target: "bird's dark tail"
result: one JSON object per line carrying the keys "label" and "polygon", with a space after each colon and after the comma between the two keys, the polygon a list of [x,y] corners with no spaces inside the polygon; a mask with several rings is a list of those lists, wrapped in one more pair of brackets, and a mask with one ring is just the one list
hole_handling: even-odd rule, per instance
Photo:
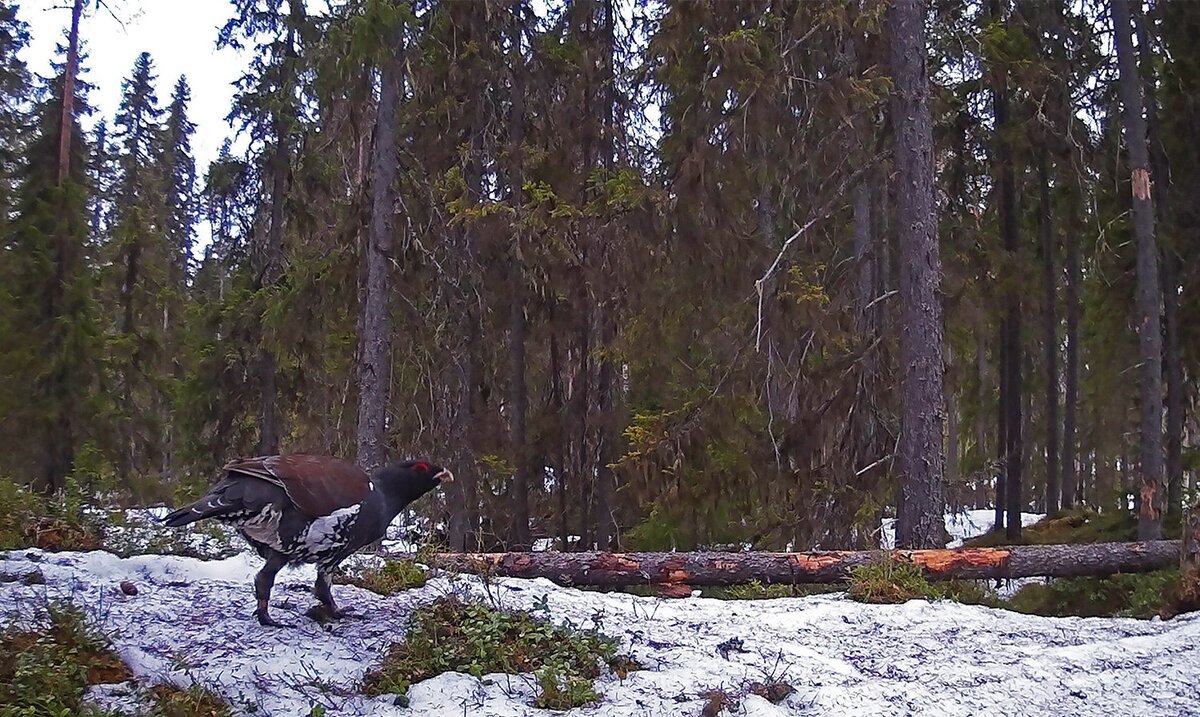
{"label": "bird's dark tail", "polygon": [[192,504],[173,511],[162,519],[163,524],[172,527],[180,527],[202,519],[216,517],[236,511],[237,506],[226,499],[223,493],[211,493]]}

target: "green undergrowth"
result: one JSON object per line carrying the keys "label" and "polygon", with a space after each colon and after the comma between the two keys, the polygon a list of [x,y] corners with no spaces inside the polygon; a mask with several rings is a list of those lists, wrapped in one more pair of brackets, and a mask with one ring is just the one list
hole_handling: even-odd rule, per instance
{"label": "green undergrowth", "polygon": [[852,569],[847,592],[850,598],[859,602],[881,604],[900,603],[915,599],[940,600],[950,600],[967,604],[977,604],[999,606],[1001,600],[978,580],[929,581],[924,575],[920,567],[912,563],[900,561],[885,556]]}
{"label": "green undergrowth", "polygon": [[233,712],[229,704],[213,691],[200,685],[194,685],[185,689],[166,684],[159,684],[149,689],[152,705],[145,717],[232,717]]}
{"label": "green undergrowth", "polygon": [[49,550],[92,550],[101,547],[103,534],[99,521],[84,510],[85,502],[82,493],[73,482],[63,492],[50,497],[46,497],[12,481],[0,478],[0,549],[8,549],[34,547]]}
{"label": "green undergrowth", "polygon": [[232,710],[228,703],[211,690],[197,685],[185,689],[165,684],[143,687],[134,683],[131,671],[115,652],[107,636],[90,624],[82,610],[69,603],[49,603],[41,609],[30,624],[11,624],[0,630],[0,717],[125,717],[126,713],[109,711],[86,703],[85,694],[92,685],[127,683],[143,706],[136,711],[135,717],[231,717]]}
{"label": "green undergrowth", "polygon": [[[1091,508],[1080,507],[1060,512],[1047,517],[1035,524],[1023,528],[1021,539],[1015,542],[1007,539],[1003,530],[994,530],[965,542],[966,547],[992,547],[1015,544],[1026,545],[1057,544],[1086,544],[1108,542],[1131,542],[1137,540],[1137,516],[1131,511],[1112,510],[1101,513]],[[1164,539],[1178,539],[1180,535],[1179,519],[1175,517],[1164,521],[1163,529]]]}
{"label": "green undergrowth", "polygon": [[[1043,582],[1026,585],[1004,603],[1004,607],[1024,613],[1049,616],[1134,617],[1138,618],[1169,617],[1195,609],[1195,601],[1186,597],[1196,592],[1183,590],[1179,569],[1173,567],[1152,572],[1120,574],[1102,577],[1056,578]],[[1137,541],[1137,516],[1131,511],[1112,510],[1101,513],[1091,508],[1079,507],[1054,514],[1022,530],[1021,545],[1110,543]],[[1010,544],[1002,531],[993,531],[966,542],[970,547],[989,547]],[[1177,539],[1180,533],[1178,517],[1164,521],[1164,538]]]}
{"label": "green undergrowth", "polygon": [[342,574],[334,575],[334,581],[340,584],[350,584],[367,589],[381,595],[389,595],[422,587],[426,584],[428,577],[426,570],[412,559],[389,559],[377,566],[372,566]]}
{"label": "green undergrowth", "polygon": [[82,612],[71,605],[51,604],[46,607],[36,627],[9,626],[0,633],[0,717],[58,717],[105,714],[84,705],[83,698],[88,685],[124,682],[132,677],[129,670],[115,653],[106,637],[88,624]]}
{"label": "green undergrowth", "polygon": [[[984,605],[1044,616],[1127,617],[1141,618],[1170,617],[1200,607],[1200,586],[1183,587],[1179,568],[1099,577],[1057,578],[1026,585],[1009,598],[1003,599],[987,587],[988,581],[929,581],[918,566],[885,558],[853,570],[848,588],[849,598],[868,603],[898,603],[913,599],[945,600]],[[1107,542],[1127,542],[1136,540],[1137,518],[1128,511],[1097,512],[1084,507],[1056,514],[1023,529],[1020,544],[1085,544]],[[969,547],[994,547],[1008,544],[1002,531],[993,531],[965,543]],[[1164,526],[1167,536],[1171,537],[1171,526]],[[1179,535],[1176,523],[1173,534]]]}
{"label": "green undergrowth", "polygon": [[844,585],[830,584],[766,584],[759,582],[752,582],[747,584],[704,588],[702,592],[702,597],[725,600],[749,600],[798,597],[839,592],[845,589]]}
{"label": "green undergrowth", "polygon": [[636,668],[636,663],[618,655],[616,641],[592,630],[582,630],[569,625],[555,625],[543,616],[524,611],[500,610],[484,604],[464,601],[454,597],[443,597],[413,612],[404,640],[390,647],[380,665],[365,676],[363,688],[368,695],[397,694],[403,702],[411,685],[446,672],[460,672],[478,677],[492,673],[532,673],[537,689],[536,706],[545,709],[568,709],[597,701],[599,697],[594,682],[605,664],[618,673]]}
{"label": "green undergrowth", "polygon": [[1171,617],[1194,608],[1184,600],[1178,567],[1150,572],[1134,574],[1119,574],[1106,577],[1058,578],[1044,583],[1026,585],[1010,598],[1005,606],[1019,612],[1048,616],[1127,617],[1142,618]]}

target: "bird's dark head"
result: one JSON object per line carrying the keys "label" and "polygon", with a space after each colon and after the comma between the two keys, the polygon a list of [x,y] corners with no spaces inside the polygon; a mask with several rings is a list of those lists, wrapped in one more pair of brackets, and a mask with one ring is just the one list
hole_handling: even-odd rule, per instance
{"label": "bird's dark head", "polygon": [[374,482],[392,498],[399,501],[397,508],[401,508],[441,485],[452,481],[454,477],[451,471],[431,462],[416,460],[396,463],[386,466],[375,474]]}

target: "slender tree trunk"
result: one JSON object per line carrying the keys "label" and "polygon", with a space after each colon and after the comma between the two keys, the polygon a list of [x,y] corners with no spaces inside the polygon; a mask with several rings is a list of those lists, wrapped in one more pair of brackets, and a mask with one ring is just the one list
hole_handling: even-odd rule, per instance
{"label": "slender tree trunk", "polygon": [[[975,449],[981,476],[985,475],[988,461],[987,421],[984,409],[989,403],[991,378],[988,370],[987,355],[986,323],[982,320],[978,320],[975,328],[976,340],[976,368],[978,384],[977,403],[978,409],[975,413]],[[988,485],[986,479],[976,480],[976,495],[975,508],[986,508],[988,501]]]}
{"label": "slender tree trunk", "polygon": [[[1007,378],[1003,417],[1006,444],[1004,448],[1005,504],[1007,512],[1006,538],[1014,542],[1020,539],[1021,529],[1020,515],[1023,504],[1023,459],[1021,305],[1020,290],[1014,285],[1005,288],[1005,317],[1002,332],[1003,354]],[[1018,220],[1016,206],[1013,153],[1009,136],[1007,69],[1002,66],[993,68],[992,86],[995,121],[996,164],[998,179],[1000,230],[1011,271],[1015,273],[1019,249]],[[991,15],[997,21],[1003,22],[1005,0],[991,0]],[[1009,275],[1009,283],[1015,284],[1016,276]]]}
{"label": "slender tree trunk", "polygon": [[[558,496],[560,550],[565,552],[570,549],[568,511],[569,484],[565,445],[567,434],[563,427],[565,417],[560,355],[556,331],[552,331],[550,337],[549,357],[550,361],[551,394],[550,398],[551,414],[557,418],[551,433],[556,457],[555,466],[555,480]],[[553,327],[553,307],[550,323]]]}
{"label": "slender tree trunk", "polygon": [[67,63],[64,74],[63,96],[59,138],[57,177],[58,187],[63,185],[70,173],[70,150],[74,125],[74,103],[79,63],[79,27],[83,9],[83,0],[73,0],[70,31],[68,36]]}
{"label": "slender tree trunk", "polygon": [[[1062,461],[1062,508],[1070,508],[1083,499],[1078,470],[1079,457],[1077,434],[1079,363],[1080,284],[1081,280],[1078,231],[1066,231],[1066,285],[1065,289],[1066,313],[1063,450]],[[1072,199],[1076,196],[1072,188],[1071,193]],[[1074,206],[1071,216],[1075,216]]]}
{"label": "slender tree trunk", "polygon": [[[97,129],[95,156],[95,175],[96,193],[98,194],[104,190],[106,169],[107,141],[107,123],[101,122]],[[90,228],[93,242],[101,242],[102,216],[103,203],[98,196],[93,196],[91,224]]]}
{"label": "slender tree trunk", "polygon": [[357,463],[370,473],[383,465],[386,453],[386,422],[390,376],[391,340],[390,290],[398,159],[396,138],[399,108],[403,89],[403,30],[399,30],[391,48],[392,55],[381,69],[381,88],[375,126],[371,173],[371,209],[365,249],[366,278],[361,308],[357,372],[359,402],[357,416]]}
{"label": "slender tree trunk", "polygon": [[897,0],[888,6],[888,23],[891,30],[891,65],[895,84],[890,106],[894,130],[894,160],[897,173],[897,220],[901,261],[900,284],[901,323],[900,352],[902,411],[899,451],[900,503],[897,524],[897,545],[905,547],[934,547],[944,540],[942,373],[942,310],[938,293],[941,268],[937,239],[936,207],[933,194],[934,178],[932,124],[929,102],[929,80],[926,68],[925,26],[926,4],[920,0]]}
{"label": "slender tree trunk", "polygon": [[530,455],[526,429],[528,398],[526,375],[526,339],[527,329],[525,311],[526,288],[521,250],[521,208],[525,202],[523,160],[523,148],[525,128],[525,86],[522,26],[518,6],[513,9],[511,31],[513,76],[511,89],[512,95],[509,120],[510,161],[509,176],[511,199],[517,216],[510,268],[511,297],[509,319],[510,391],[510,439],[515,460],[513,481],[510,495],[512,520],[510,543],[517,547],[527,547],[531,544],[529,503]]}
{"label": "slender tree trunk", "polygon": [[[264,286],[271,286],[279,282],[282,266],[282,235],[288,164],[288,154],[286,132],[282,119],[277,118],[275,155],[272,160],[272,198],[264,268],[261,281]],[[260,432],[259,454],[266,455],[278,453],[281,433],[277,404],[277,364],[274,352],[267,344],[264,336],[264,344],[260,348],[258,360],[258,372],[261,397],[259,426]]]}
{"label": "slender tree trunk", "polygon": [[995,520],[994,529],[1004,528],[1006,523],[1006,487],[1008,471],[1007,466],[1009,460],[1008,451],[1009,446],[1008,433],[1008,412],[1007,405],[1010,395],[1009,386],[1010,376],[1006,337],[1007,317],[1003,317],[999,323],[997,335],[997,343],[999,382],[997,398],[997,459]]}
{"label": "slender tree trunk", "polygon": [[[570,387],[573,416],[572,423],[575,429],[572,467],[577,490],[576,505],[580,506],[579,519],[581,546],[591,545],[590,509],[591,505],[588,452],[588,438],[591,422],[588,417],[591,412],[591,313],[590,302],[584,282],[579,281],[580,295],[576,300],[575,352],[577,363]],[[582,260],[583,272],[586,276],[589,265],[586,246]]]}
{"label": "slender tree trunk", "polygon": [[[944,388],[944,407],[947,417],[946,440],[946,462],[945,475],[946,484],[955,490],[957,494],[951,497],[954,507],[960,507],[964,498],[959,485],[959,451],[960,435],[959,420],[954,382],[947,379]],[[953,352],[947,343],[945,351],[946,375],[953,375]]]}
{"label": "slender tree trunk", "polygon": [[1128,0],[1111,0],[1115,43],[1120,73],[1120,92],[1124,116],[1125,136],[1132,184],[1133,228],[1137,245],[1138,323],[1140,355],[1140,384],[1141,426],[1139,472],[1139,540],[1150,540],[1160,538],[1164,498],[1163,481],[1163,443],[1162,348],[1161,325],[1162,295],[1159,279],[1158,250],[1154,235],[1155,227],[1154,209],[1151,198],[1151,180],[1141,84],[1134,56]]}
{"label": "slender tree trunk", "polygon": [[1184,401],[1183,372],[1180,341],[1178,259],[1172,248],[1163,252],[1163,269],[1165,344],[1166,402],[1166,455],[1167,515],[1174,517],[1180,516],[1183,509],[1183,467],[1182,460]]}
{"label": "slender tree trunk", "polygon": [[1043,148],[1039,154],[1038,172],[1040,185],[1039,198],[1039,228],[1041,236],[1044,290],[1044,301],[1043,316],[1046,381],[1045,405],[1046,437],[1045,510],[1048,515],[1060,510],[1060,498],[1062,491],[1060,483],[1058,423],[1058,392],[1059,388],[1057,320],[1056,303],[1057,277],[1054,258],[1054,238],[1051,220],[1051,209],[1047,157],[1048,151]]}
{"label": "slender tree trunk", "polygon": [[[615,513],[612,501],[615,486],[615,477],[612,465],[616,460],[615,441],[615,398],[616,386],[614,361],[607,357],[600,363],[597,380],[598,408],[600,415],[597,449],[595,511],[594,521],[595,529],[595,547],[600,550],[609,550],[616,535]],[[612,315],[614,311],[611,304],[603,310],[605,324],[601,330],[602,346],[611,346],[615,338],[615,322]]]}

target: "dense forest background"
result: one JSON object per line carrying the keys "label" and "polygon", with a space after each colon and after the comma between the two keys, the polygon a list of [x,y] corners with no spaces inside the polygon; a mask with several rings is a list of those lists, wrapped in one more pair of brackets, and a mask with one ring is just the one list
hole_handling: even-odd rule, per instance
{"label": "dense forest background", "polygon": [[[1200,3],[1134,0],[834,1],[234,0],[218,41],[252,56],[229,114],[236,132],[210,167],[194,166],[187,79],[160,78],[146,54],[130,70],[115,117],[90,116],[86,20],[100,5],[74,0],[55,77],[32,77],[17,57],[29,36],[16,5],[0,1],[0,451],[0,475],[48,493],[69,490],[129,502],[173,500],[212,480],[230,457],[296,450],[355,458],[364,466],[418,454],[452,467],[460,478],[428,513],[452,547],[519,547],[548,536],[560,547],[684,548],[745,543],[757,548],[857,547],[875,544],[881,517],[896,515],[914,456],[942,489],[924,496],[921,511],[997,505],[997,516],[1081,505],[1140,513],[1143,538],[1172,525],[1194,482],[1200,361],[1200,145]],[[921,196],[898,149],[907,136],[932,164],[937,244],[923,271],[941,317],[920,337],[906,305],[908,211]],[[907,401],[902,377],[918,362],[941,376],[932,406]],[[898,131],[921,119],[907,110],[905,84],[928,90],[929,140]],[[942,438],[921,453],[902,428],[921,419]],[[925,35],[897,36],[906,11],[925,13]],[[915,38],[927,57],[897,48]]]}

